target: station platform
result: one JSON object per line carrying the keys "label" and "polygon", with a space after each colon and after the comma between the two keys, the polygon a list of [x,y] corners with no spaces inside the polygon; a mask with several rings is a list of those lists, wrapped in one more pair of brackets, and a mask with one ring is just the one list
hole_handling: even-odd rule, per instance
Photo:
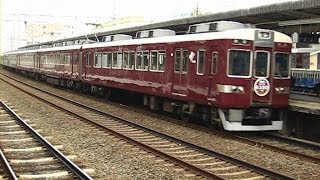
{"label": "station platform", "polygon": [[320,97],[314,96],[291,93],[290,96],[289,106],[288,117],[286,121],[284,121],[283,133],[294,136],[302,138],[320,138]]}
{"label": "station platform", "polygon": [[317,115],[320,115],[320,97],[311,96],[305,95],[294,94],[290,94],[290,98],[289,105],[290,105],[289,109],[292,111],[300,112],[305,113]]}

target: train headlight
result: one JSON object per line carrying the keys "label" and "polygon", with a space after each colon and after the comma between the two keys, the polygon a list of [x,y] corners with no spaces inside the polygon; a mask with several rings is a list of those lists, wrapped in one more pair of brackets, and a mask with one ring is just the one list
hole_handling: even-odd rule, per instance
{"label": "train headlight", "polygon": [[247,45],[248,44],[248,40],[238,39],[233,39],[233,44]]}
{"label": "train headlight", "polygon": [[289,87],[276,87],[275,89],[276,93],[283,94],[288,94],[289,92]]}

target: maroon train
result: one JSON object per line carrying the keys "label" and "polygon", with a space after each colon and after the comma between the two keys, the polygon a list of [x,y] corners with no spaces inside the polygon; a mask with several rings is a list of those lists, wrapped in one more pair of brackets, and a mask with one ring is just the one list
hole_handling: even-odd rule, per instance
{"label": "maroon train", "polygon": [[127,35],[116,35],[104,37],[104,42],[86,44],[82,44],[78,41],[65,43],[62,47],[55,43],[52,47],[34,46],[30,48],[22,48],[16,51],[5,53],[2,65],[43,79],[48,82],[72,88],[82,87],[93,92],[105,94],[112,89],[120,89],[130,91],[141,95],[143,103],[152,109],[178,113],[184,119],[193,118],[222,125],[224,129],[231,131],[246,131],[281,130],[289,99],[291,38],[284,34],[270,30],[247,28],[240,23],[224,21],[199,24],[190,26],[187,35],[175,35],[174,31],[161,29],[140,31],[134,39]]}

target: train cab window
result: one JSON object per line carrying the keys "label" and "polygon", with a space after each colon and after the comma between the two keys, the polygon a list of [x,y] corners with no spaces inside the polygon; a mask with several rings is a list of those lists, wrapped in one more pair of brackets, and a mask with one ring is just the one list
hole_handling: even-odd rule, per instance
{"label": "train cab window", "polygon": [[153,71],[164,71],[165,57],[166,59],[165,55],[165,51],[151,51],[151,57],[150,70]]}
{"label": "train cab window", "polygon": [[229,50],[228,69],[228,75],[237,76],[250,76],[250,71],[251,57],[251,53],[250,51],[238,50]]}
{"label": "train cab window", "polygon": [[123,55],[123,68],[126,69],[134,69],[134,52],[124,52]]}
{"label": "train cab window", "polygon": [[275,62],[274,77],[279,78],[288,78],[289,76],[289,54],[283,53],[276,53],[275,56]]}
{"label": "train cab window", "polygon": [[144,51],[142,52],[140,51],[136,53],[136,69],[139,70],[148,70],[149,55],[148,51]]}
{"label": "train cab window", "polygon": [[113,55],[112,68],[117,69],[121,69],[122,65],[122,56],[123,56],[122,52],[114,52]]}
{"label": "train cab window", "polygon": [[217,52],[213,52],[212,55],[211,68],[211,72],[212,76],[214,73],[215,75],[217,71],[218,57],[218,53]]}
{"label": "train cab window", "polygon": [[258,77],[268,77],[269,75],[269,58],[269,52],[263,51],[256,51],[255,54],[255,60],[256,58],[255,65],[255,76]]}
{"label": "train cab window", "polygon": [[94,67],[97,68],[101,68],[102,60],[102,53],[95,53]]}
{"label": "train cab window", "polygon": [[205,51],[203,50],[199,50],[197,54],[197,73],[198,75],[202,75],[204,74],[205,66]]}

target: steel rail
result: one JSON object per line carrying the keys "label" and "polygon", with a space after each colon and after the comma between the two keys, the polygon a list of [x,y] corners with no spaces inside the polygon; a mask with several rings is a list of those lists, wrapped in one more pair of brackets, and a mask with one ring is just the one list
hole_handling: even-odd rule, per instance
{"label": "steel rail", "polygon": [[243,142],[248,144],[262,147],[269,150],[281,152],[288,155],[292,155],[297,157],[300,158],[316,163],[320,164],[320,158],[303,154],[301,153],[289,150],[278,147],[261,142],[237,135],[233,135],[236,137],[233,139],[237,139]]}
{"label": "steel rail", "polygon": [[30,126],[18,115],[9,107],[2,101],[0,99],[0,104],[6,109],[8,113],[15,117],[27,131],[28,131],[45,147],[54,155],[67,167],[68,167],[71,172],[75,173],[76,176],[81,179],[86,180],[91,180],[93,179],[89,176],[82,170],[76,165],[71,161],[56,148],[49,142],[44,138]]}
{"label": "steel rail", "polygon": [[[4,172],[5,171],[7,176],[8,176],[7,178],[11,180],[18,180],[18,179],[9,163],[2,151],[3,150],[0,150],[1,162],[4,168]],[[5,176],[4,178],[6,178]]]}
{"label": "steel rail", "polygon": [[281,140],[291,142],[289,143],[301,144],[305,146],[312,147],[310,148],[319,149],[320,151],[320,143],[318,143],[302,139],[291,137],[289,137],[273,133],[264,132],[263,134],[270,137],[277,138]]}
{"label": "steel rail", "polygon": [[[42,89],[33,86],[20,81],[10,77],[9,78],[14,80],[25,85],[40,91],[46,93],[63,100],[71,103],[80,107],[82,107],[88,109],[102,115],[108,116],[117,120],[121,122],[123,122],[129,125],[157,135],[172,141],[180,143],[198,150],[199,151],[208,154],[212,156],[215,156],[223,160],[228,161],[246,168],[251,169],[258,173],[266,175],[272,178],[279,179],[292,179],[294,178],[275,172],[271,171],[271,170],[254,165],[232,157],[219,153],[191,143],[184,141],[168,135],[148,128],[131,122],[122,118],[112,115],[102,111],[95,108],[90,107],[83,104],[63,97]],[[74,114],[74,113],[68,110],[56,105],[49,101],[43,99],[31,93],[24,90],[9,82],[6,82],[17,88],[36,98],[46,102],[52,105],[57,108],[69,113]],[[75,115],[81,118],[87,120],[89,119],[83,117],[79,115]],[[117,135],[124,136],[120,134],[116,132]],[[124,139],[129,138],[127,137],[123,137]],[[98,124],[97,125],[99,126],[104,127]],[[213,178],[218,178],[216,177],[210,177]],[[134,141],[136,140],[131,139]],[[163,153],[162,151],[160,154]],[[213,173],[208,172],[211,174]]]}

